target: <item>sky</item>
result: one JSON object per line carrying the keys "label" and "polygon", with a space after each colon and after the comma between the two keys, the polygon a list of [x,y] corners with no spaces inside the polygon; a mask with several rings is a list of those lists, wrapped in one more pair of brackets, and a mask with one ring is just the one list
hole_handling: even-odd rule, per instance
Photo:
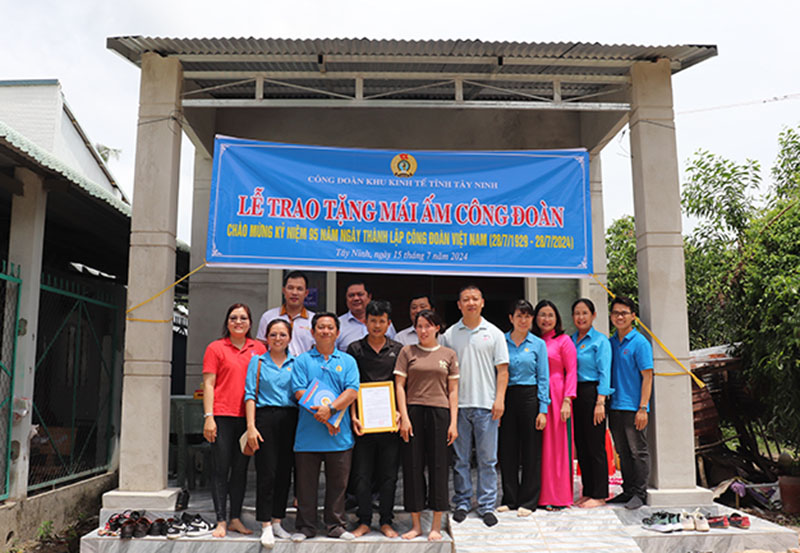
{"label": "sky", "polygon": [[[35,79],[58,79],[70,107],[91,141],[122,150],[119,159],[110,161],[110,168],[123,190],[132,195],[138,101],[139,69],[105,47],[107,37],[137,35],[157,37],[360,38],[417,40],[450,39],[534,42],[589,42],[650,45],[711,44],[718,46],[718,56],[674,75],[673,87],[678,153],[681,176],[692,154],[701,148],[742,163],[747,157],[761,161],[765,179],[777,153],[777,136],[785,126],[800,126],[800,78],[796,40],[800,3],[792,0],[749,2],[739,0],[598,1],[545,2],[539,1],[410,0],[389,3],[378,0],[296,0],[289,2],[229,0],[213,2],[205,0],[131,0],[127,2],[30,0],[25,2],[2,1],[5,25],[0,37],[0,80]],[[602,152],[606,226],[621,216],[633,213],[628,134],[624,130]],[[178,237],[188,243],[191,232],[191,200],[193,146],[183,139]],[[685,232],[694,223],[684,220]]]}

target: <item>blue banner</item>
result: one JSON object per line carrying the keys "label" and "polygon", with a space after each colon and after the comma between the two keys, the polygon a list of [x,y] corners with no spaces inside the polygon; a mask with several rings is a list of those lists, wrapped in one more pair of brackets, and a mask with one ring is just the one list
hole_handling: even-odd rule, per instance
{"label": "blue banner", "polygon": [[546,151],[459,151],[365,150],[262,142],[217,136],[215,142],[207,244],[207,262],[214,265],[408,273],[519,276],[551,275],[574,276],[592,274],[591,204],[587,153],[582,150]]}

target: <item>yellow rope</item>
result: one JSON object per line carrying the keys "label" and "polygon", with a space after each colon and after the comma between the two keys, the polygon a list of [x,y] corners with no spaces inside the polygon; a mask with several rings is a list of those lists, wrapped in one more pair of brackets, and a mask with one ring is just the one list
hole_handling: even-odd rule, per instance
{"label": "yellow rope", "polygon": [[[197,272],[206,266],[208,262],[203,262],[202,264],[170,285],[148,299],[130,308],[126,311],[126,315],[155,299],[159,297],[171,289],[184,280]],[[171,322],[171,320],[155,320],[145,319],[127,318],[127,320],[141,322],[162,323]]]}
{"label": "yellow rope", "polygon": [[[653,339],[670,358],[682,368],[684,372],[662,373],[654,373],[655,375],[662,376],[680,376],[686,374],[688,374],[700,388],[704,388],[705,386],[704,382],[693,373],[679,360],[675,356],[663,342],[644,324],[638,316],[635,316],[636,320],[641,326]],[[590,275],[596,280],[612,299],[616,297],[599,279],[595,274]]]}

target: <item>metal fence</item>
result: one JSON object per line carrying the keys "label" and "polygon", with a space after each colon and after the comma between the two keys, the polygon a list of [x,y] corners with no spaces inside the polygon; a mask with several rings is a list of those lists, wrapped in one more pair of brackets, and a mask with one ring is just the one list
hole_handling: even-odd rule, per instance
{"label": "metal fence", "polygon": [[113,419],[115,408],[115,380],[119,378],[115,352],[118,346],[118,319],[122,306],[113,287],[43,274],[40,299],[33,412],[36,433],[31,442],[28,490],[32,491],[106,471],[109,465],[114,432]]}
{"label": "metal fence", "polygon": [[3,260],[0,264],[0,414],[0,501],[7,499],[9,494],[9,488],[11,429],[14,388],[14,369],[16,357],[16,340],[18,332],[18,326],[19,294],[21,282],[19,275],[19,268]]}

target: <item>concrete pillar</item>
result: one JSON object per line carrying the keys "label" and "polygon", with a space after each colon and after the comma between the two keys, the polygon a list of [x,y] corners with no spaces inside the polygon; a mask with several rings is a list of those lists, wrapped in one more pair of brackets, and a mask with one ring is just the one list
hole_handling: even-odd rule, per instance
{"label": "concrete pillar", "polygon": [[11,429],[11,457],[9,499],[24,499],[27,495],[30,456],[29,451],[33,412],[32,405],[34,394],[35,365],[38,334],[38,321],[40,294],[40,284],[45,226],[47,193],[43,185],[42,177],[24,168],[16,168],[15,173],[16,180],[23,183],[23,195],[12,195],[8,261],[20,267],[21,285],[19,291],[19,334],[17,340],[16,359],[12,408],[27,406],[24,416],[18,418],[14,417]]}
{"label": "concrete pillar", "polygon": [[[253,319],[253,337],[256,331],[259,319],[268,306],[280,305],[282,272],[278,270],[268,270],[219,268],[205,268],[189,278],[189,326],[185,388],[187,395],[201,387],[203,355],[208,344],[221,336],[226,309],[233,303],[245,303],[251,308]],[[199,147],[195,152],[191,252],[191,267],[195,268],[205,261],[209,203],[212,170],[212,159]],[[272,298],[268,298],[268,282],[274,273],[278,283],[273,293],[278,292]]]}
{"label": "concrete pillar", "polygon": [[[180,122],[182,74],[180,62],[174,58],[164,58],[154,52],[142,55],[140,95],[130,246],[127,307],[131,308],[155,295],[174,281],[181,132]],[[174,508],[177,489],[167,489],[167,477],[172,337],[173,294],[172,289],[129,314],[126,326],[120,449],[120,489],[104,494],[104,508],[144,508],[165,510]]]}
{"label": "concrete pillar", "polygon": [[[607,275],[604,216],[601,161],[599,153],[590,156],[590,180],[593,246],[594,274],[603,284],[607,285]],[[595,279],[590,277],[581,281],[581,293],[590,299],[595,304],[597,315],[594,326],[598,331],[608,334],[609,329],[608,306],[609,298],[607,292]]]}
{"label": "concrete pillar", "polygon": [[[631,70],[632,83],[630,125],[630,137],[637,246],[637,264],[639,277],[640,317],[685,365],[689,367],[689,349],[679,183],[671,87],[671,73],[669,59],[636,63]],[[711,491],[696,487],[691,389],[692,381],[688,376],[655,376],[649,434],[651,457],[651,474],[648,504],[660,506],[711,503]],[[681,371],[661,348],[654,344],[655,374]]]}

